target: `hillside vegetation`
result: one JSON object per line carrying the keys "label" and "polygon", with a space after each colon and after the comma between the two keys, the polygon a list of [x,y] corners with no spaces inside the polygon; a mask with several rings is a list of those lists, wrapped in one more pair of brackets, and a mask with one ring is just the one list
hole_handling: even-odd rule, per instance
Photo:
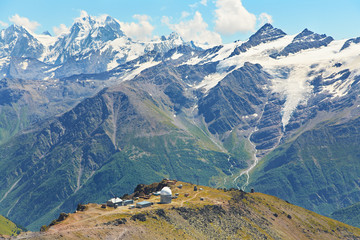
{"label": "hillside vegetation", "polygon": [[[177,182],[176,186],[171,186],[173,194],[179,193],[179,197],[173,200],[171,204],[158,204],[160,196],[151,196],[150,201],[154,203],[151,207],[140,209],[130,209],[122,205],[116,209],[108,207],[104,209],[99,204],[87,204],[85,210],[70,214],[65,220],[57,222],[44,232],[21,234],[20,239],[360,239],[360,229],[347,225],[291,204],[278,198],[260,193],[247,193],[237,190],[216,189],[202,186],[198,186],[198,191],[193,190],[195,185],[189,183]],[[141,195],[142,190],[149,191],[157,187],[153,185],[149,187],[143,186],[137,188],[136,194]],[[184,185],[182,189],[177,188],[180,184]],[[189,196],[185,197],[186,192]]]}
{"label": "hillside vegetation", "polygon": [[249,186],[254,188],[258,191],[277,196],[292,202],[308,209],[325,215],[329,215],[336,210],[342,208],[346,207],[360,201],[359,195],[360,191],[359,186],[360,160],[359,156],[360,132],[360,118],[358,117],[345,123],[334,121],[319,124],[313,129],[305,132],[288,143],[279,147],[260,162],[260,163],[254,171],[251,178],[252,182]]}
{"label": "hillside vegetation", "polygon": [[22,229],[20,228],[14,223],[8,219],[3,216],[0,215],[0,238],[2,237],[11,236],[15,236],[22,232]]}
{"label": "hillside vegetation", "polygon": [[330,216],[335,219],[356,227],[359,227],[360,229],[360,202],[347,207],[342,209],[340,209],[331,214]]}

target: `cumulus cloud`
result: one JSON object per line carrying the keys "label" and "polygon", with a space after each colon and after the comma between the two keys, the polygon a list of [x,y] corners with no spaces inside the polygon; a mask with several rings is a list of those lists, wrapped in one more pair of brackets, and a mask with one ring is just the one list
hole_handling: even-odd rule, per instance
{"label": "cumulus cloud", "polygon": [[202,44],[217,45],[222,43],[221,37],[218,33],[208,30],[208,24],[204,21],[200,12],[196,11],[194,15],[194,18],[188,21],[182,21],[177,24],[171,24],[169,18],[165,16],[162,18],[162,22],[168,26],[172,30],[176,32],[186,41],[193,41]]}
{"label": "cumulus cloud", "polygon": [[181,17],[182,19],[187,17],[190,16],[190,13],[185,11],[183,11],[181,15]]}
{"label": "cumulus cloud", "polygon": [[261,26],[267,23],[268,23],[272,24],[273,22],[272,16],[266,13],[261,13],[259,17],[260,24]]}
{"label": "cumulus cloud", "polygon": [[65,33],[69,32],[69,28],[65,26],[67,25],[64,24],[60,24],[60,26],[58,27],[54,26],[53,29],[54,34],[57,36],[62,34]]}
{"label": "cumulus cloud", "polygon": [[8,25],[8,23],[1,21],[0,22],[0,26],[5,27],[9,26]]}
{"label": "cumulus cloud", "polygon": [[37,27],[41,26],[40,25],[39,23],[35,21],[31,21],[27,18],[25,17],[21,17],[17,14],[9,18],[10,21],[18,25],[20,25],[26,28],[31,31],[35,31]]}
{"label": "cumulus cloud", "polygon": [[154,29],[154,27],[150,22],[150,17],[146,15],[135,15],[132,17],[138,21],[137,23],[133,22],[129,23],[121,22],[121,28],[127,36],[139,40],[147,40],[151,39],[151,36]]}
{"label": "cumulus cloud", "polygon": [[200,3],[205,6],[207,6],[207,0],[201,0]]}
{"label": "cumulus cloud", "polygon": [[227,35],[231,35],[239,32],[244,33],[255,30],[256,23],[257,17],[253,14],[248,12],[242,4],[241,0],[217,0],[216,5],[217,9],[215,11],[215,30],[220,33]]}

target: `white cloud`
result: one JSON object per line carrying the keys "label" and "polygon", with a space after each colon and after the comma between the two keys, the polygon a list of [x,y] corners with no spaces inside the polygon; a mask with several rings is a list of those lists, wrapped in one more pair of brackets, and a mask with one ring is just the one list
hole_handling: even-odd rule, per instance
{"label": "white cloud", "polygon": [[255,30],[256,22],[256,16],[253,14],[248,12],[242,4],[241,0],[217,0],[216,5],[217,9],[215,11],[216,18],[215,23],[215,30],[221,34],[230,35],[240,32],[244,33]]}
{"label": "white cloud", "polygon": [[189,12],[183,11],[181,15],[181,17],[182,19],[187,17],[191,14]]}
{"label": "white cloud", "polygon": [[139,21],[138,22],[138,23],[133,22],[129,23],[121,22],[121,28],[127,36],[139,40],[147,40],[151,39],[151,36],[154,29],[154,27],[149,21],[151,20],[149,16],[145,15],[134,15],[133,18]]}
{"label": "white cloud", "polygon": [[68,27],[67,28],[65,24],[60,24],[60,26],[58,27],[54,26],[53,28],[53,32],[54,32],[56,36],[61,35],[61,34],[69,32],[69,28]]}
{"label": "white cloud", "polygon": [[1,21],[0,22],[0,26],[5,27],[9,26],[8,25],[8,23]]}
{"label": "white cloud", "polygon": [[25,17],[21,17],[17,14],[9,18],[10,21],[18,25],[20,25],[26,28],[31,31],[35,31],[37,27],[41,26],[40,25],[39,23],[35,21],[31,21],[27,18]]}
{"label": "white cloud", "polygon": [[261,13],[258,19],[259,19],[260,23],[261,26],[267,23],[268,23],[272,24],[273,22],[272,16],[266,13]]}
{"label": "white cloud", "polygon": [[162,22],[168,26],[172,30],[176,32],[186,41],[193,41],[202,44],[217,45],[222,43],[221,37],[218,33],[208,30],[208,24],[204,21],[200,12],[196,11],[193,19],[186,21],[182,21],[177,24],[171,24],[169,18],[165,16],[162,18]]}
{"label": "white cloud", "polygon": [[193,9],[198,8],[200,4],[204,6],[208,6],[207,5],[208,0],[200,0],[199,2],[195,2],[195,3],[189,5],[190,8]]}
{"label": "white cloud", "polygon": [[197,2],[193,4],[191,4],[188,6],[192,9],[194,9],[198,7],[198,2]]}
{"label": "white cloud", "polygon": [[205,6],[207,6],[207,0],[201,0],[200,3]]}

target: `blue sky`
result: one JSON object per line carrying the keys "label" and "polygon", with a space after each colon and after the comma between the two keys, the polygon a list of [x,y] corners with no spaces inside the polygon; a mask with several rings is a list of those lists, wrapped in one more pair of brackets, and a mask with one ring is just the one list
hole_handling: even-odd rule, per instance
{"label": "blue sky", "polygon": [[74,19],[80,16],[82,9],[90,15],[99,16],[106,13],[122,22],[126,33],[138,39],[169,34],[173,31],[177,31],[185,38],[192,38],[200,42],[209,39],[215,44],[221,41],[225,43],[237,40],[245,40],[265,22],[270,22],[276,27],[280,28],[288,34],[295,34],[307,28],[319,33],[325,33],[332,36],[336,39],[350,38],[360,36],[360,28],[358,24],[360,20],[360,0],[260,0],[134,0],[130,1],[116,0],[103,0],[99,1],[83,0],[64,0],[60,1],[46,0],[0,0],[0,29],[15,22],[26,25],[37,34],[47,30],[53,34],[62,32],[72,25]]}

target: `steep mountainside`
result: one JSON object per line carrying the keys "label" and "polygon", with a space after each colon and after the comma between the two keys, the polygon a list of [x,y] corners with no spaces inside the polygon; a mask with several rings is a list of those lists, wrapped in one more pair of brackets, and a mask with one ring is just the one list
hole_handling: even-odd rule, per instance
{"label": "steep mountainside", "polygon": [[342,208],[360,200],[360,156],[358,147],[360,143],[360,118],[358,117],[342,124],[341,120],[328,122],[319,124],[314,128],[305,132],[278,148],[262,160],[252,175],[252,183],[249,185],[259,191],[275,195],[310,209],[328,215],[337,209]]}
{"label": "steep mountainside", "polygon": [[[105,201],[111,188],[120,194],[128,191],[141,178],[146,184],[159,178],[168,177],[221,187],[252,188],[278,196],[323,214],[329,214],[338,209],[360,201],[359,182],[358,117],[360,113],[359,86],[359,57],[360,45],[357,39],[339,40],[306,29],[295,36],[286,35],[283,31],[267,24],[247,40],[201,50],[192,43],[185,42],[175,33],[147,43],[135,42],[124,35],[118,21],[108,16],[94,17],[83,14],[74,24],[69,32],[56,38],[31,34],[17,26],[2,31],[0,45],[1,50],[0,69],[3,78],[0,82],[0,197],[0,213],[34,230],[63,211],[70,211],[78,203],[87,199],[94,202]],[[41,52],[41,56],[32,55],[31,45]]]}
{"label": "steep mountainside", "polygon": [[331,218],[335,219],[356,227],[360,227],[360,203],[357,203],[350,206],[336,211],[331,214]]}
{"label": "steep mountainside", "polygon": [[[60,211],[70,211],[78,203],[87,199],[96,202],[105,200],[111,188],[122,194],[133,187],[133,183],[142,179],[147,182],[152,181],[157,178],[171,176],[180,179],[197,180],[205,184],[217,186],[222,184],[226,175],[230,175],[228,159],[230,155],[220,147],[210,135],[182,115],[176,116],[179,105],[192,104],[184,93],[185,84],[180,84],[174,69],[163,66],[160,74],[154,74],[154,71],[146,71],[138,76],[136,81],[127,82],[115,87],[103,90],[93,98],[86,99],[72,110],[57,118],[45,123],[37,130],[16,137],[1,148],[1,172],[3,185],[11,185],[11,189],[2,189],[3,198],[0,202],[2,212],[32,229],[37,229],[43,222],[52,218]],[[235,156],[231,159],[235,168],[245,168],[247,163]],[[46,198],[46,204],[39,204],[42,200]]]}
{"label": "steep mountainside", "polygon": [[[160,196],[152,196],[148,201],[155,203],[151,207],[140,209],[130,209],[125,206],[121,206],[116,209],[110,207],[103,209],[98,204],[87,204],[84,211],[78,211],[70,215],[62,214],[58,221],[53,221],[51,225],[47,230],[40,233],[28,233],[20,235],[19,239],[112,239],[116,238],[129,239],[256,239],[360,239],[360,229],[352,227],[286,202],[275,197],[259,193],[246,193],[239,190],[225,191],[221,189],[217,190],[209,187],[199,186],[204,190],[193,192],[194,185],[178,181],[177,185],[183,184],[182,190],[172,185],[172,192],[179,194],[178,198],[172,200],[172,204],[158,204]],[[191,195],[185,197],[185,192]]]}

